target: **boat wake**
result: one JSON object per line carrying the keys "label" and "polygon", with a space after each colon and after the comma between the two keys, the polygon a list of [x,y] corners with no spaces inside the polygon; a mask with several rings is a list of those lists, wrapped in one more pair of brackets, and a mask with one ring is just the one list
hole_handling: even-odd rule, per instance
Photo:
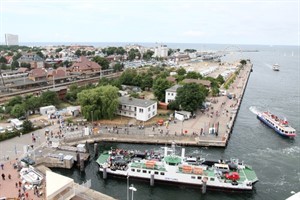
{"label": "boat wake", "polygon": [[272,65],[265,63],[265,64],[268,68],[272,69],[274,67]]}
{"label": "boat wake", "polygon": [[249,109],[252,113],[256,115],[260,112],[257,108],[258,107],[252,106],[250,106]]}
{"label": "boat wake", "polygon": [[269,148],[258,150],[257,152],[248,154],[249,157],[258,157],[263,158],[261,157],[268,158],[275,157],[277,155],[284,157],[288,157],[287,156],[291,158],[298,158],[298,157],[300,153],[300,147],[296,146],[291,146],[293,147],[290,147],[282,149],[273,149]]}

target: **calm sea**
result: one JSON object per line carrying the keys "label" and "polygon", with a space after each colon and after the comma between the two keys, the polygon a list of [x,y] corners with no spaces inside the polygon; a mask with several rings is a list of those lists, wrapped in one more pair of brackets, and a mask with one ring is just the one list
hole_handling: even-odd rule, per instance
{"label": "calm sea", "polygon": [[[208,158],[221,159],[219,158],[228,159],[234,157],[243,160],[254,168],[260,181],[255,186],[254,192],[237,193],[214,191],[208,191],[203,195],[200,188],[193,188],[181,185],[176,186],[172,185],[161,185],[157,184],[153,187],[150,187],[149,182],[134,181],[130,180],[130,184],[134,184],[137,190],[134,194],[134,199],[145,200],[168,200],[181,199],[198,200],[202,199],[213,200],[237,200],[241,199],[246,200],[280,200],[285,199],[291,195],[291,191],[300,192],[300,135],[293,140],[282,138],[256,119],[254,111],[271,111],[282,117],[286,117],[290,123],[296,130],[300,131],[300,97],[299,90],[300,80],[299,51],[298,47],[284,46],[251,46],[195,44],[167,44],[169,47],[185,49],[186,48],[193,48],[201,50],[223,50],[227,48],[234,50],[244,49],[249,50],[259,50],[259,52],[237,52],[226,56],[223,60],[234,60],[238,58],[249,58],[254,65],[241,107],[228,145],[225,149],[221,148],[186,148],[186,153],[192,155],[197,155],[201,154]],[[89,179],[92,181],[92,189],[96,190],[119,199],[126,199],[126,179],[120,179],[110,178],[104,181],[98,172],[98,167],[93,157],[82,174],[77,169],[71,170],[67,170],[55,169],[54,171],[61,173],[74,179],[76,182],[81,183]],[[101,148],[108,148],[113,145],[121,148],[145,150],[154,149],[159,149],[159,146],[149,145],[109,144],[101,144]],[[280,72],[273,72],[272,65],[276,63],[280,64]]]}

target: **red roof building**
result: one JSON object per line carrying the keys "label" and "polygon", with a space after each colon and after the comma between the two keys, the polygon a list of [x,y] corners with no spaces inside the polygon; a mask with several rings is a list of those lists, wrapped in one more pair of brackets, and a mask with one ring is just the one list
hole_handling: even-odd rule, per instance
{"label": "red roof building", "polygon": [[75,62],[68,70],[71,72],[78,72],[82,74],[88,74],[86,73],[96,72],[101,70],[101,66],[97,63],[92,61],[89,61],[85,56],[81,56],[79,60],[80,61]]}

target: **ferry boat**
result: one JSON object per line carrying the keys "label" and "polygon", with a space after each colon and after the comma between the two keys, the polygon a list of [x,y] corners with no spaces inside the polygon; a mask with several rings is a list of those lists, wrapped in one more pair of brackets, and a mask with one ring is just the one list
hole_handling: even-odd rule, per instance
{"label": "ferry boat", "polygon": [[267,111],[267,112],[258,113],[257,116],[257,118],[274,130],[278,134],[283,136],[292,138],[296,136],[296,130],[290,126],[287,120],[285,119],[281,119],[277,116]]}
{"label": "ferry boat", "polygon": [[273,67],[274,72],[275,71],[279,71],[279,65],[278,64],[274,64]]}
{"label": "ferry boat", "polygon": [[253,169],[237,159],[232,159],[228,161],[223,160],[215,161],[208,161],[203,158],[185,157],[185,149],[182,148],[181,156],[175,154],[175,145],[173,142],[172,148],[164,147],[164,152],[162,157],[160,154],[152,153],[137,154],[122,150],[115,150],[104,152],[98,157],[97,162],[99,165],[99,171],[103,173],[103,178],[106,178],[106,175],[111,176],[119,176],[143,179],[147,179],[151,182],[164,182],[177,184],[185,184],[204,187],[208,189],[212,188],[222,190],[226,189],[230,190],[251,191],[258,179]]}

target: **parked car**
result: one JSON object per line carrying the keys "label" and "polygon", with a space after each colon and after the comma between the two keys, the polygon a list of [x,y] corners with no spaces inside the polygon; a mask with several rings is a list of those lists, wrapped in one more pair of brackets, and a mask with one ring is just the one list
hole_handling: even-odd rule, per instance
{"label": "parked car", "polygon": [[25,120],[27,118],[25,116],[21,116],[20,118],[19,116],[19,120]]}

